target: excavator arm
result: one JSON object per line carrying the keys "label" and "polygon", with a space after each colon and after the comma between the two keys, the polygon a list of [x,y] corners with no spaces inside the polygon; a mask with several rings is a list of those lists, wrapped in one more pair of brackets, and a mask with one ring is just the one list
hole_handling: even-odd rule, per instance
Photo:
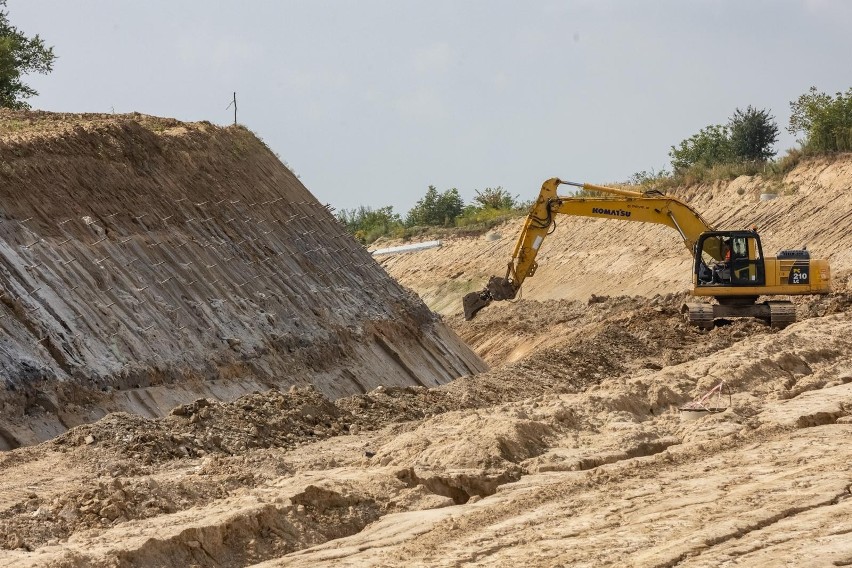
{"label": "excavator arm", "polygon": [[[505,277],[492,276],[484,290],[467,294],[463,299],[465,318],[470,321],[478,311],[494,301],[514,299],[526,278],[534,275],[537,265],[535,258],[545,238],[555,228],[555,218],[557,214],[662,224],[675,229],[692,255],[699,235],[714,228],[685,202],[656,192],[645,193],[596,185],[562,181],[555,177],[544,182],[539,196],[528,215],[507,268]],[[609,194],[613,197],[557,196],[558,185],[574,186],[596,194]],[[721,258],[721,251],[718,252],[717,258]]]}

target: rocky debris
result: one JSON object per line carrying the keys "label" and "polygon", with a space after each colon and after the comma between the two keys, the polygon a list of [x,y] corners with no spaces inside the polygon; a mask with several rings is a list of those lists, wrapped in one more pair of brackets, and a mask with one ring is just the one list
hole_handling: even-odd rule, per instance
{"label": "rocky debris", "polygon": [[274,447],[290,448],[344,433],[355,420],[310,386],[292,388],[285,393],[276,390],[244,396],[230,403],[225,403],[202,399],[174,408],[169,416],[161,419],[149,419],[125,413],[112,413],[97,423],[76,427],[49,443],[59,448],[93,446],[93,452],[120,458],[131,458],[134,463],[145,466],[174,459],[202,457],[213,454],[230,455],[244,453],[249,449]]}
{"label": "rocky debris", "polygon": [[84,529],[109,527],[133,519],[144,519],[175,512],[190,505],[196,506],[226,497],[234,487],[226,483],[201,487],[190,481],[162,484],[153,477],[132,478],[114,478],[108,481],[98,481],[87,487],[75,487],[46,501],[32,493],[24,500],[0,513],[0,524],[6,537],[5,542],[0,541],[0,547],[7,549],[24,548],[31,550],[35,547],[56,542]]}
{"label": "rocky debris", "polygon": [[443,389],[416,387],[380,387],[366,394],[336,400],[335,405],[352,416],[353,422],[349,430],[351,434],[357,434],[364,429],[373,429],[395,422],[419,420],[454,409],[461,408],[460,401],[453,399],[452,395]]}
{"label": "rocky debris", "polygon": [[821,317],[834,314],[846,312],[852,309],[852,294],[848,290],[848,286],[843,282],[836,282],[834,285],[834,292],[829,295],[808,297],[797,299],[797,313],[800,319],[804,318]]}
{"label": "rocky debris", "polygon": [[[31,487],[6,498],[0,513],[0,547],[9,555],[71,550],[87,538],[103,539],[111,548],[73,553],[93,566],[108,566],[117,553],[148,565],[166,554],[202,565],[259,562],[370,531],[383,517],[418,512],[422,529],[442,535],[427,519],[445,518],[442,508],[475,507],[457,511],[512,511],[521,525],[525,516],[515,505],[494,507],[506,495],[525,503],[523,488],[554,476],[576,475],[569,488],[548,497],[571,518],[607,508],[606,487],[620,489],[678,466],[685,475],[699,476],[705,459],[720,451],[734,452],[780,438],[792,428],[842,427],[851,407],[833,393],[847,394],[852,371],[846,367],[848,312],[812,319],[780,332],[755,322],[738,321],[706,333],[681,326],[675,298],[647,305],[632,297],[611,297],[592,306],[611,309],[572,319],[575,335],[563,350],[549,345],[516,362],[439,387],[381,387],[361,395],[331,401],[311,387],[255,393],[228,403],[202,399],[174,408],[168,417],[152,420],[121,413],[73,429],[52,442],[3,454],[0,469],[6,479],[55,459],[79,477],[50,486],[51,470],[17,483]],[[675,407],[707,390],[721,373],[734,385],[733,408],[703,420],[683,422]],[[556,302],[540,312],[557,320],[578,310],[574,302]],[[453,534],[481,530],[463,522]],[[660,488],[640,494],[668,498]],[[575,495],[570,502],[559,502],[563,494]],[[402,538],[422,545],[413,534]],[[796,398],[810,391],[822,396]]]}
{"label": "rocky debris", "polygon": [[709,334],[689,325],[682,316],[681,307],[688,298],[686,293],[653,296],[649,298],[638,296],[621,296],[599,297],[591,303],[575,300],[550,300],[543,302],[524,300],[503,305],[500,310],[483,310],[472,322],[463,322],[459,315],[447,319],[464,340],[478,349],[491,364],[498,364],[513,360],[515,353],[529,345],[534,346],[537,359],[546,359],[537,352],[543,349],[550,349],[557,365],[561,353],[572,352],[565,357],[572,362],[588,359],[584,363],[594,375],[596,367],[601,367],[601,377],[608,367],[631,369],[662,359],[665,365],[677,364],[685,359],[723,348],[739,337],[754,333],[772,331],[757,320],[741,319],[724,322]]}

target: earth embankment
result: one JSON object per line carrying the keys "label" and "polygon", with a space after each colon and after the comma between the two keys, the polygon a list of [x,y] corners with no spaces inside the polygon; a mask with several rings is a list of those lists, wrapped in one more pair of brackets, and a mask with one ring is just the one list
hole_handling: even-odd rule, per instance
{"label": "earth embankment", "polygon": [[217,128],[207,123],[189,124],[155,117],[4,112],[0,117],[0,332],[0,368],[3,374],[0,449],[47,439],[72,426],[120,409],[152,418],[200,396],[226,400],[258,390],[310,384],[331,398],[365,392],[379,385],[437,385],[484,368],[481,361],[414,296],[390,278],[262,142],[242,127]]}

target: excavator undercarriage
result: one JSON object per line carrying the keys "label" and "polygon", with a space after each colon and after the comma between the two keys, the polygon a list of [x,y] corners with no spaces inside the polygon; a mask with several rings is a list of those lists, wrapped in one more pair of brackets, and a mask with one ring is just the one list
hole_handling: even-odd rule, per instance
{"label": "excavator undercarriage", "polygon": [[781,329],[797,321],[795,305],[791,301],[773,300],[757,303],[755,298],[737,298],[735,302],[730,298],[724,298],[725,303],[714,304],[704,303],[685,303],[681,311],[687,315],[689,323],[705,330],[713,329],[716,320],[747,317],[761,320],[774,328]]}

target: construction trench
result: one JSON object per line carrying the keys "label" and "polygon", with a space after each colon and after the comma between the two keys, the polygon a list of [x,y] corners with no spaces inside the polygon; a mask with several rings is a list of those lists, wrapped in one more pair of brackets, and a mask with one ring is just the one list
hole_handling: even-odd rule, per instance
{"label": "construction trench", "polygon": [[[270,566],[481,565],[572,566],[847,565],[852,563],[852,450],[852,317],[850,313],[852,156],[804,162],[784,177],[778,200],[760,202],[766,183],[754,177],[683,189],[681,196],[724,226],[759,224],[770,249],[795,248],[803,241],[832,263],[835,291],[828,296],[796,298],[799,322],[779,331],[755,321],[737,320],[708,332],[686,326],[680,311],[689,284],[689,262],[680,244],[661,228],[582,220],[557,229],[539,256],[539,272],[525,284],[524,300],[488,307],[471,323],[461,318],[460,298],[505,266],[521,221],[511,221],[487,234],[442,238],[442,247],[372,258],[262,142],[245,129],[136,115],[81,115],[0,112],[0,254],[3,402],[0,428],[0,566]],[[723,411],[689,421],[678,410],[722,382],[730,394]]]}

